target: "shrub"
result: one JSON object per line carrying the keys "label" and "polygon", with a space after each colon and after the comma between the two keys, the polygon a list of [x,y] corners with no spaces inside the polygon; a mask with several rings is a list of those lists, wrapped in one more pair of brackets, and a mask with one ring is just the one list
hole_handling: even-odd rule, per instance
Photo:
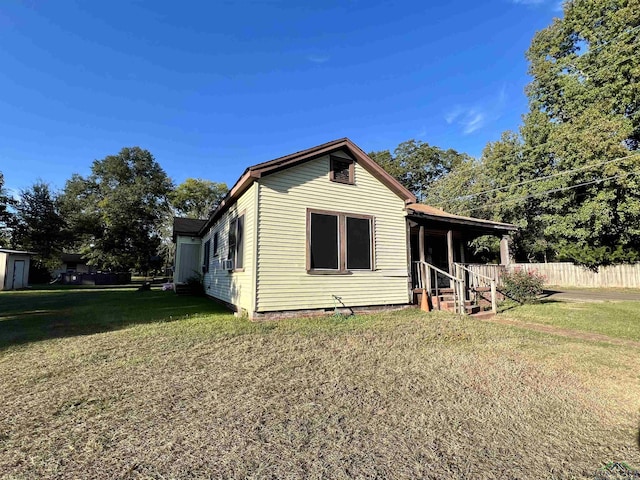
{"label": "shrub", "polygon": [[538,296],[543,292],[543,288],[545,277],[539,274],[535,271],[526,271],[522,269],[515,269],[514,271],[505,273],[502,277],[503,286],[502,291],[507,297],[522,304],[535,302]]}

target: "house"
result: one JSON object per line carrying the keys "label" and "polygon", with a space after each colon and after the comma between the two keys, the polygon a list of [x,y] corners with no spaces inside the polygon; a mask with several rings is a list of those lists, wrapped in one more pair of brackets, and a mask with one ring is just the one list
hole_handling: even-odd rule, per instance
{"label": "house", "polygon": [[78,274],[95,273],[95,266],[88,265],[87,261],[82,254],[76,253],[60,253],[59,265],[53,272],[54,277],[66,274]]}
{"label": "house", "polygon": [[14,290],[28,287],[30,260],[32,253],[30,252],[0,248],[0,290]]}
{"label": "house", "polygon": [[[251,318],[275,315],[324,312],[342,306],[354,309],[406,306],[416,301],[415,290],[422,286],[417,278],[424,269],[414,267],[428,262],[451,273],[456,262],[465,262],[465,242],[482,234],[505,236],[516,228],[511,225],[452,215],[416,202],[415,196],[386,172],[347,138],[334,141],[247,168],[208,220],[175,219],[173,236],[176,247],[174,283],[184,282],[195,273],[201,273],[206,294]],[[507,237],[503,241],[503,261],[508,262]],[[436,273],[435,286],[440,285]]]}

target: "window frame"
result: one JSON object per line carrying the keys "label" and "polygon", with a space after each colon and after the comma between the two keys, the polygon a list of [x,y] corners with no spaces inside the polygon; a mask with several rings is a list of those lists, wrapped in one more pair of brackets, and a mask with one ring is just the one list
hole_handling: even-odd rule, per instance
{"label": "window frame", "polygon": [[[246,229],[245,228],[246,210],[229,219],[228,244],[228,259],[234,261],[234,267],[231,273],[240,272],[244,272],[244,264],[245,258],[244,254],[245,250],[244,246],[245,242],[244,235]],[[242,266],[237,267],[238,252],[241,252]],[[233,248],[233,257],[232,254],[232,246],[231,242],[232,234],[234,239]],[[237,227],[241,224],[241,228]],[[240,238],[240,242],[238,242],[238,238]],[[233,226],[233,233],[232,230],[232,224]]]}
{"label": "window frame", "polygon": [[[329,176],[330,181],[346,185],[355,185],[355,162],[353,159],[341,157],[330,155],[329,160],[330,161]],[[340,180],[335,177],[335,162],[341,162],[349,164],[349,177],[348,181]]]}
{"label": "window frame", "polygon": [[219,235],[219,231],[215,231],[212,237],[213,241],[213,256],[214,258],[219,256],[220,254]]}
{"label": "window frame", "polygon": [[204,273],[208,273],[210,268],[211,252],[211,240],[209,239],[205,241],[203,248],[203,259],[202,272]]}
{"label": "window frame", "polygon": [[[375,216],[371,215],[307,208],[306,217],[306,270],[308,274],[343,275],[349,275],[355,272],[372,272],[376,270],[375,259]],[[338,227],[338,269],[315,268],[311,268],[311,220],[312,214],[329,215],[337,217]],[[366,269],[347,269],[347,234],[346,219],[351,218],[364,219],[369,221],[370,247],[370,268]]]}

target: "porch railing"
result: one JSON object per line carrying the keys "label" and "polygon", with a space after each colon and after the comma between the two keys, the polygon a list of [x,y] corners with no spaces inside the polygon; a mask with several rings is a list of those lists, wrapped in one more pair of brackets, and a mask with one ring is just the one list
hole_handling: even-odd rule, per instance
{"label": "porch railing", "polygon": [[441,290],[440,281],[444,279],[450,286],[453,291],[452,295],[454,304],[454,309],[456,313],[465,314],[465,288],[463,279],[459,278],[424,261],[414,261],[412,264],[412,272],[416,287],[427,292],[427,294],[435,293],[435,297],[438,298]]}
{"label": "porch railing", "polygon": [[492,277],[479,273],[475,267],[501,267],[498,265],[469,265],[454,263],[455,275],[463,284],[463,292],[470,294],[472,292],[476,295],[475,302],[478,303],[478,296],[483,289],[489,289],[491,297],[491,308],[493,313],[497,313],[497,286],[499,279],[499,271],[495,269],[496,276]]}

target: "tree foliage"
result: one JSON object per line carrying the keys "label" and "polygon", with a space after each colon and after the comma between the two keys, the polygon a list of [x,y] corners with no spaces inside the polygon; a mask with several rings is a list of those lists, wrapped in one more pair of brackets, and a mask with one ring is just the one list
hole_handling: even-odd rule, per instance
{"label": "tree foliage", "polygon": [[449,173],[451,169],[471,160],[466,154],[461,154],[452,149],[444,150],[421,141],[412,139],[399,144],[392,154],[387,150],[367,154],[422,201],[425,198],[432,183]]}
{"label": "tree foliage", "polygon": [[209,215],[220,203],[229,190],[225,183],[219,183],[201,179],[187,178],[184,182],[180,184],[171,192],[170,197],[171,205],[175,209],[178,216],[200,219],[206,219]]}
{"label": "tree foliage", "polygon": [[594,267],[608,263],[632,261],[640,256],[640,181],[637,176],[640,165],[640,47],[640,3],[623,0],[575,0],[564,3],[564,16],[536,34],[527,53],[532,83],[527,87],[530,109],[519,132],[505,132],[500,140],[488,144],[472,175],[466,174],[456,182],[461,173],[454,168],[451,174],[434,185],[436,192],[453,192],[440,198],[440,203],[455,212],[514,223],[522,228],[515,237],[515,254],[521,259],[545,259],[568,260]]}
{"label": "tree foliage", "polygon": [[150,152],[137,147],[123,149],[118,153],[93,162],[90,175],[85,178],[76,174],[67,182],[62,200],[63,211],[82,253],[95,265],[102,269],[121,270],[136,269],[140,271],[147,271],[151,257],[155,256],[159,243],[158,229],[169,208],[167,197],[172,188],[172,183]]}
{"label": "tree foliage", "polygon": [[60,213],[58,194],[51,191],[50,186],[42,181],[38,181],[29,188],[21,191],[19,198],[15,206],[15,224],[13,234],[14,239],[13,243],[18,247],[36,253],[41,261],[47,263],[53,261],[55,255],[61,251],[64,239],[64,228],[65,224]]}
{"label": "tree foliage", "polygon": [[13,219],[13,215],[9,208],[15,203],[11,197],[7,193],[4,187],[4,177],[1,171],[0,174],[0,246],[6,246],[9,244],[10,236],[10,229]]}

